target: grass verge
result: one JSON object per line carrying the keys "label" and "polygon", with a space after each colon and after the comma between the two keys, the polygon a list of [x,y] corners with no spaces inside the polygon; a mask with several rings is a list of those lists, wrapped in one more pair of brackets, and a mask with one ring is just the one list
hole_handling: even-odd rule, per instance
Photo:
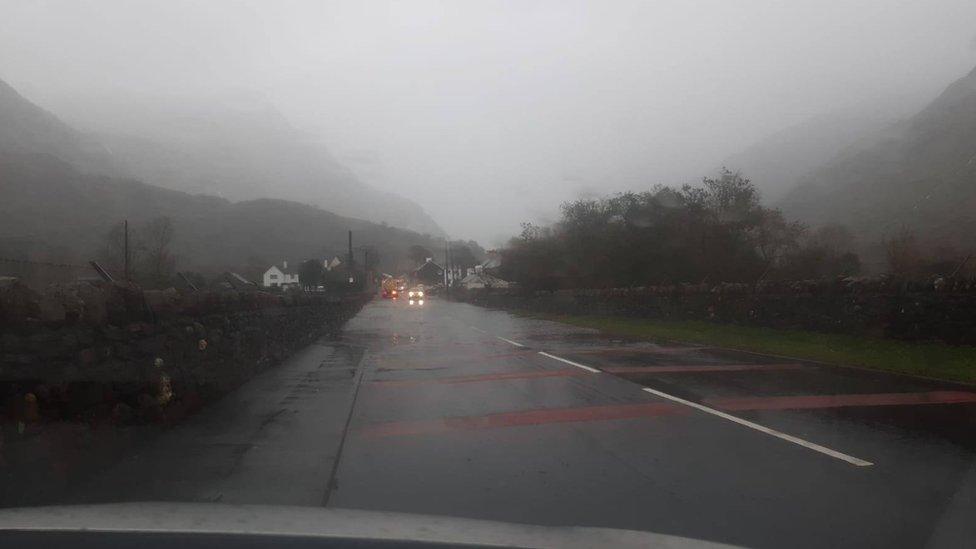
{"label": "grass verge", "polygon": [[976,347],[952,346],[936,343],[910,343],[892,340],[815,332],[722,324],[699,321],[665,321],[619,317],[524,314],[528,316],[596,329],[608,334],[649,339],[700,344],[791,357],[828,363],[910,374],[932,378],[976,384]]}

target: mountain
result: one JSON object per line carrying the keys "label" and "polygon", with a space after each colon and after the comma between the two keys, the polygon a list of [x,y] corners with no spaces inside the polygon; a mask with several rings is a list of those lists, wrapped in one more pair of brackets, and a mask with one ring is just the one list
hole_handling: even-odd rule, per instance
{"label": "mountain", "polygon": [[114,98],[110,101],[78,98],[73,107],[64,109],[73,125],[90,131],[110,149],[119,167],[127,175],[161,187],[193,193],[207,193],[233,200],[249,200],[270,197],[312,204],[333,212],[440,236],[445,235],[443,231],[418,204],[403,197],[376,189],[364,183],[334,158],[323,144],[295,129],[270,102],[257,94],[240,93],[211,97],[142,97]]}
{"label": "mountain", "polygon": [[867,241],[877,241],[895,234],[906,228],[913,231],[920,240],[932,246],[954,247],[960,250],[973,250],[976,246],[976,162],[976,68],[966,76],[953,83],[936,99],[915,115],[894,127],[872,145],[850,153],[825,164],[802,179],[797,187],[781,203],[784,212],[813,225],[844,223]]}
{"label": "mountain", "polygon": [[237,270],[254,263],[269,265],[280,260],[327,256],[345,251],[347,244],[347,231],[353,231],[354,244],[371,246],[383,267],[396,264],[414,243],[434,250],[443,248],[443,241],[414,232],[337,215],[312,206],[287,201],[270,199],[236,202],[205,195],[193,195],[145,184],[138,181],[85,174],[54,156],[39,154],[0,154],[0,256],[39,257],[61,262],[78,263],[94,258],[107,243],[107,232],[125,218],[136,233],[151,219],[166,216],[172,220],[174,231],[172,246],[180,269],[207,272]]}
{"label": "mountain", "polygon": [[[332,213],[315,206],[285,200],[259,199],[234,202],[225,198],[166,189],[129,178],[110,175],[126,168],[117,156],[31,102],[0,81],[0,257],[30,258],[79,263],[94,257],[107,243],[106,233],[125,218],[136,231],[151,220],[163,216],[171,218],[174,227],[173,250],[178,257],[180,268],[208,272],[238,269],[248,264],[273,262],[339,253],[346,249],[348,230],[354,231],[354,245],[371,245],[382,266],[395,264],[412,244],[442,250],[444,240],[419,233]],[[251,162],[257,170],[258,159]]]}
{"label": "mountain", "polygon": [[4,81],[0,80],[0,152],[15,154],[27,154],[40,153],[51,154],[71,163],[84,172],[97,173],[113,173],[114,168],[111,156],[105,147],[89,136],[75,130],[50,113],[30,102]]}
{"label": "mountain", "polygon": [[840,111],[819,115],[768,136],[726,159],[723,165],[741,172],[751,179],[767,204],[776,204],[789,194],[799,183],[801,179],[816,169],[840,156],[869,145],[893,125],[897,115],[891,110],[869,112]]}

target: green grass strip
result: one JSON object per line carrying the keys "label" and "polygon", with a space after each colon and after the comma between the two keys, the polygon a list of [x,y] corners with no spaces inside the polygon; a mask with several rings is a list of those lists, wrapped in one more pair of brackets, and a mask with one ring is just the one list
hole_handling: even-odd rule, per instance
{"label": "green grass strip", "polygon": [[692,343],[770,354],[842,365],[854,366],[976,384],[976,346],[953,346],[937,343],[911,343],[893,340],[795,330],[789,330],[713,323],[701,321],[666,321],[618,317],[525,314],[530,316],[598,330],[607,334],[665,341]]}

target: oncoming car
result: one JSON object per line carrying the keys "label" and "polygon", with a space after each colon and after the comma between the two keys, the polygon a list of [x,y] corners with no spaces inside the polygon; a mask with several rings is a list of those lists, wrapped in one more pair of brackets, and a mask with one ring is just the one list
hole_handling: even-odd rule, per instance
{"label": "oncoming car", "polygon": [[423,286],[418,286],[411,288],[408,292],[408,301],[409,305],[424,305],[425,299],[425,294]]}

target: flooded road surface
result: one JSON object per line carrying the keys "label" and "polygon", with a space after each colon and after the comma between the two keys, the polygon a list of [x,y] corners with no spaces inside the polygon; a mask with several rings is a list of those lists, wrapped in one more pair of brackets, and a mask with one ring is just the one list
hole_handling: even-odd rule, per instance
{"label": "flooded road surface", "polygon": [[976,537],[976,388],[718,349],[613,339],[588,330],[435,299],[420,307],[384,300],[373,301],[347,327],[341,340],[314,345],[274,370],[266,372],[146,449],[79,488],[86,501],[161,499],[314,505],[448,515],[549,525],[581,525],[636,529],[758,547],[963,547]]}

